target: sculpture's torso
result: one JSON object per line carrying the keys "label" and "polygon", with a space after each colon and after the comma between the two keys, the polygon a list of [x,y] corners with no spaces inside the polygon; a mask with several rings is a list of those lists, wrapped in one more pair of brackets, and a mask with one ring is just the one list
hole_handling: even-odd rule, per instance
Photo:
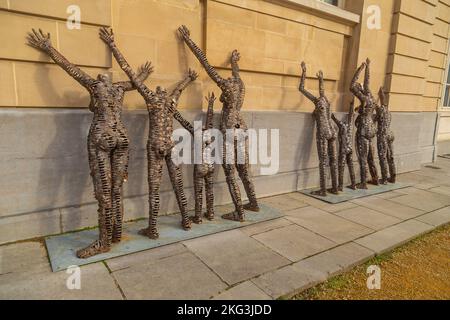
{"label": "sculpture's torso", "polygon": [[359,109],[359,114],[356,120],[357,135],[363,137],[367,139],[372,139],[376,134],[376,128],[373,119],[373,110],[375,106],[375,102],[373,101],[373,97],[369,94],[362,103]]}
{"label": "sculpture's torso", "polygon": [[391,119],[391,115],[387,107],[383,105],[381,105],[376,109],[377,123],[377,136],[381,138],[385,137],[388,139],[393,139],[393,134],[391,130],[390,129]]}
{"label": "sculpture's torso", "polygon": [[340,154],[347,154],[352,153],[353,149],[352,142],[352,123],[348,121],[341,121],[339,125],[339,142]]}
{"label": "sculpture's torso", "polygon": [[245,90],[244,83],[240,79],[233,77],[226,80],[220,86],[222,93],[219,100],[223,103],[220,128],[223,131],[227,129],[242,129],[246,131],[247,127],[240,113],[240,110],[242,106],[245,94]]}
{"label": "sculpture's torso", "polygon": [[173,121],[172,116],[166,106],[166,104],[172,103],[166,95],[155,95],[155,100],[152,104],[148,106],[149,116],[149,129],[148,146],[160,156],[163,157],[170,153],[174,145],[172,137],[173,129]]}
{"label": "sculpture's torso", "polygon": [[116,146],[128,143],[127,132],[121,120],[122,105],[124,96],[124,89],[113,84],[109,84],[98,81],[90,88],[91,97],[90,108],[94,113],[94,117],[89,132],[89,139],[93,139],[95,144],[106,151],[110,150]]}
{"label": "sculpture's torso", "polygon": [[313,112],[313,116],[316,122],[317,126],[317,134],[318,138],[328,139],[327,140],[336,138],[336,132],[334,128],[331,123],[330,109],[330,105],[328,101],[325,97],[320,97],[322,98],[318,98],[315,104],[315,109]]}

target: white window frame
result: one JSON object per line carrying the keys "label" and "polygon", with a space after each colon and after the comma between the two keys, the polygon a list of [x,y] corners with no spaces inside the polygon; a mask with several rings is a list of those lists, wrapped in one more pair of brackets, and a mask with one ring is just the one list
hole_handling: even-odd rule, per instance
{"label": "white window frame", "polygon": [[[450,82],[448,82],[450,77],[449,78],[450,66],[450,38],[449,41],[449,47],[447,51],[446,67],[445,72],[442,83],[442,92],[440,105],[440,109],[447,112],[450,112]],[[445,101],[445,96],[447,88],[448,87],[449,89],[449,94],[447,99],[449,103],[449,105],[444,105]]]}

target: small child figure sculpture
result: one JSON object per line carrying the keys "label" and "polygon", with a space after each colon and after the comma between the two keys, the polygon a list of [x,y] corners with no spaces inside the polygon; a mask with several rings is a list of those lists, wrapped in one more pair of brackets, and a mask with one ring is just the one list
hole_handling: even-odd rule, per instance
{"label": "small child figure sculpture", "polygon": [[[197,224],[202,224],[203,185],[203,180],[205,185],[206,202],[207,210],[204,216],[209,220],[214,220],[214,201],[213,184],[215,168],[211,156],[211,147],[212,139],[210,130],[213,128],[214,103],[216,99],[214,92],[205,97],[208,102],[208,106],[205,124],[203,128],[202,147],[202,163],[194,165],[194,181],[195,203],[195,215],[190,219]],[[194,136],[194,128],[180,113],[177,109],[171,108],[170,110],[173,114],[174,118],[187,130]]]}
{"label": "small child figure sculpture", "polygon": [[344,176],[345,164],[347,164],[349,171],[351,182],[350,188],[354,190],[356,189],[356,185],[354,168],[353,163],[353,129],[354,107],[354,99],[350,105],[348,113],[346,119],[340,120],[336,118],[334,114],[332,114],[333,121],[337,124],[339,132],[338,133],[339,146],[338,165],[339,176],[338,181],[339,181],[338,186],[339,191],[343,191],[343,184]]}

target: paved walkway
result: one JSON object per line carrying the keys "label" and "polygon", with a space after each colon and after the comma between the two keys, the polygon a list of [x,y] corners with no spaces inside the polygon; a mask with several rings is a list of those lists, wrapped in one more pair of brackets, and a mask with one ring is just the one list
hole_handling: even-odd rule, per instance
{"label": "paved walkway", "polygon": [[400,182],[412,183],[412,187],[335,205],[327,204],[296,192],[262,199],[264,203],[279,209],[286,215],[282,218],[183,242],[112,259],[81,267],[81,289],[68,290],[66,283],[70,274],[63,272],[51,273],[45,249],[40,242],[24,242],[0,246],[0,299],[37,298],[52,299],[272,299],[291,295],[361,263],[375,255],[386,251],[450,221],[450,160],[438,159],[437,163],[423,167],[420,171],[399,175]]}

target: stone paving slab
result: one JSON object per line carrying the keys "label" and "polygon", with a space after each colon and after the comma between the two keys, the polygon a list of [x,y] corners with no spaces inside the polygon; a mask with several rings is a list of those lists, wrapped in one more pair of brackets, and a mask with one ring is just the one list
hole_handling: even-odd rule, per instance
{"label": "stone paving slab", "polygon": [[258,287],[251,281],[246,281],[239,284],[221,293],[213,298],[215,300],[269,300],[272,298]]}
{"label": "stone paving slab", "polygon": [[425,213],[424,211],[391,201],[397,198],[387,200],[375,197],[369,197],[371,198],[366,198],[354,200],[353,201],[355,204],[392,216],[397,218],[403,220],[414,218]]}
{"label": "stone paving slab", "polygon": [[255,284],[270,296],[275,299],[285,296],[289,297],[294,295],[295,293],[300,292],[317,284],[326,280],[327,278],[325,273],[317,270],[305,267],[306,268],[299,267],[295,265],[289,265],[279,269],[262,275],[252,280]]}
{"label": "stone paving slab", "polygon": [[398,223],[403,221],[399,219],[364,207],[358,206],[350,209],[337,212],[334,214],[346,219],[357,223],[367,227],[373,230],[379,230]]}
{"label": "stone paving slab", "polygon": [[106,260],[105,261],[111,271],[116,271],[121,269],[125,269],[137,264],[144,263],[148,263],[148,262],[166,258],[172,256],[183,253],[188,252],[187,248],[181,243],[176,243],[148,250],[138,252]]}
{"label": "stone paving slab", "polygon": [[283,227],[294,224],[290,221],[284,218],[278,218],[280,219],[275,219],[255,224],[249,226],[243,227],[239,230],[241,231],[247,235],[251,236],[269,231]]}
{"label": "stone paving slab", "polygon": [[441,194],[448,196],[450,196],[450,186],[437,186],[439,187],[434,187],[427,190],[427,191],[432,192],[433,192]]}
{"label": "stone paving slab", "polygon": [[37,272],[31,273],[26,271],[17,273],[16,272],[0,275],[0,299],[35,299],[54,300],[77,299],[95,300],[96,299],[113,299],[115,300],[123,298],[119,290],[109,272],[103,263],[97,263],[81,267],[81,289],[69,290],[66,285],[67,280],[70,275],[64,272],[56,273],[51,273],[47,264],[47,271]]}
{"label": "stone paving slab", "polygon": [[250,238],[239,230],[233,230],[183,242],[189,250],[193,252],[206,264],[227,283],[231,285],[242,281],[247,280],[260,274],[290,263],[290,261],[266,247],[254,239]]}
{"label": "stone paving slab", "polygon": [[344,202],[335,204],[331,204],[309,196],[303,194],[299,192],[295,192],[288,195],[302,201],[310,206],[312,206],[328,212],[334,213],[335,212],[351,208],[358,206],[357,205],[351,202]]}
{"label": "stone paving slab", "polygon": [[389,183],[385,185],[380,184],[379,186],[368,184],[368,189],[359,189],[353,190],[347,187],[343,189],[343,191],[336,195],[329,193],[324,197],[322,196],[312,194],[312,192],[317,190],[317,188],[306,189],[299,192],[309,196],[328,203],[335,204],[349,201],[355,199],[369,196],[384,193],[395,190],[404,188],[410,186],[410,184],[400,183],[402,182],[398,182],[394,184]]}
{"label": "stone paving slab", "polygon": [[445,224],[450,223],[450,207],[446,207],[441,209],[440,209],[424,215],[417,217],[416,220],[426,223],[435,227],[438,227]]}
{"label": "stone paving slab", "polygon": [[433,229],[433,227],[427,224],[414,220],[409,220],[387,228],[353,241],[379,254],[383,253],[401,245],[402,244],[416,237]]}
{"label": "stone paving slab", "polygon": [[259,241],[276,252],[287,258],[293,262],[298,261],[304,258],[325,250],[330,248],[336,245],[336,243],[295,224],[290,225],[253,236],[253,238]]}
{"label": "stone paving slab", "polygon": [[119,270],[112,273],[128,300],[130,299],[208,299],[225,289],[227,285],[192,253],[188,252],[178,254],[160,259],[151,259],[151,261],[134,264],[128,268]]}
{"label": "stone paving slab", "polygon": [[291,194],[284,194],[282,195],[281,195],[265,198],[260,199],[259,202],[260,203],[266,204],[272,207],[282,211],[288,211],[309,205],[305,203],[299,199],[295,199],[297,198],[291,196]]}
{"label": "stone paving slab", "polygon": [[350,241],[373,232],[373,230],[356,223],[350,221],[316,208],[312,207],[305,207],[288,212],[286,218],[287,219],[314,232],[339,244]]}
{"label": "stone paving slab", "polygon": [[317,270],[324,273],[329,277],[334,276],[366,261],[374,256],[374,252],[355,243],[351,242],[346,244],[333,248],[301,261],[295,264],[296,267]]}
{"label": "stone paving slab", "polygon": [[436,210],[446,206],[450,205],[450,197],[445,195],[440,194],[422,190],[416,189],[415,191],[402,196],[391,199],[391,201],[421,210],[427,212]]}
{"label": "stone paving slab", "polygon": [[250,225],[255,223],[269,220],[281,217],[282,215],[279,211],[261,203],[260,212],[254,212],[246,211],[246,222],[240,222],[221,219],[219,214],[213,222],[205,219],[202,225],[194,225],[190,231],[186,231],[181,228],[180,223],[181,219],[179,215],[162,216],[158,218],[158,230],[161,236],[156,240],[152,240],[138,234],[139,230],[148,226],[148,220],[142,220],[124,224],[123,239],[120,244],[114,244],[109,252],[101,254],[85,259],[78,259],[75,253],[79,249],[85,247],[94,241],[98,238],[98,229],[93,229],[47,237],[45,240],[52,268],[54,272],[66,269],[69,265],[77,265],[79,266],[116,257],[157,247],[220,232]]}

